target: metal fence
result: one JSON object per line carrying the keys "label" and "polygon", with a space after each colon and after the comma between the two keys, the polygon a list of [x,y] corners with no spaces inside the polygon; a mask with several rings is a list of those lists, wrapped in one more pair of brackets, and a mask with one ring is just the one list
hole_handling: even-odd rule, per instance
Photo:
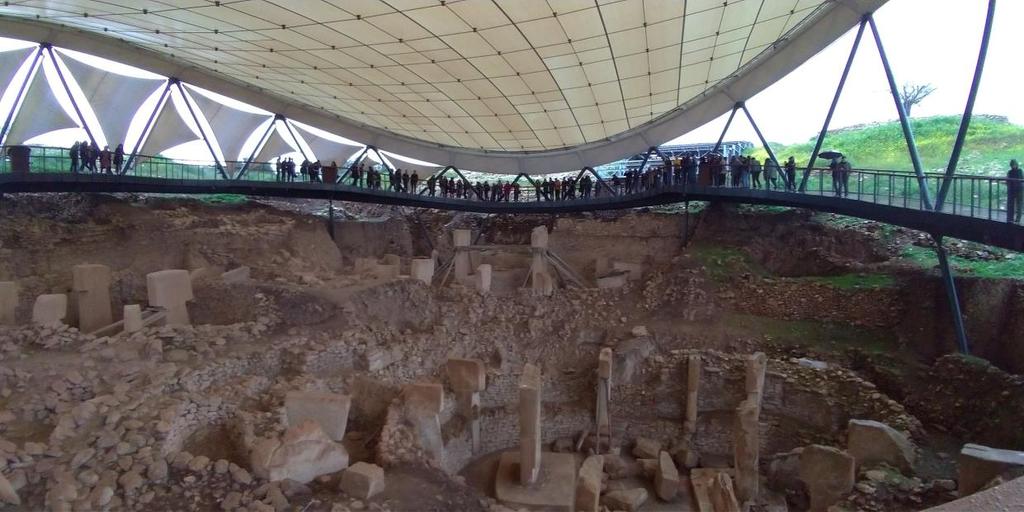
{"label": "metal fence", "polygon": [[[844,174],[825,168],[813,168],[803,192],[795,192],[803,171],[799,169],[794,183],[787,186],[785,173],[780,172],[774,182],[769,182],[766,172],[760,175],[760,187],[756,187],[750,175],[734,177],[728,166],[704,171],[697,179],[684,173],[653,172],[633,180],[628,187],[623,177],[593,181],[590,197],[604,198],[667,189],[684,192],[720,188],[760,188],[782,194],[807,194],[838,197],[904,208],[925,209],[920,180],[915,174],[908,172],[868,169],[853,169]],[[68,148],[32,146],[28,159],[27,173],[108,173],[114,175],[180,180],[225,180],[215,164],[208,162],[173,160],[167,158],[136,155],[129,169],[110,168],[109,172],[102,170],[97,158],[95,165],[78,160],[75,167]],[[993,220],[1020,221],[1008,218],[1012,189],[1020,190],[1024,185],[1020,180],[959,174],[954,176],[942,212]],[[277,171],[275,163],[226,162],[223,166],[224,174],[232,178],[244,171],[241,180],[267,182],[315,182],[314,176],[299,174],[284,176]],[[540,193],[530,180],[520,182],[519,202],[551,201],[556,199],[552,193]],[[933,197],[938,193],[945,175],[938,173],[927,173],[923,181]],[[346,188],[367,188],[365,179],[359,184],[341,168],[335,186]],[[15,173],[15,159],[4,146],[0,167],[0,173]],[[427,186],[427,176],[423,176],[411,194],[431,196]],[[394,191],[389,171],[380,174],[380,190]],[[572,199],[557,195],[559,201],[587,201],[578,190]],[[461,195],[466,200],[482,200],[472,188]],[[433,197],[452,199],[457,197],[444,194],[437,184]],[[502,197],[501,201],[513,201],[512,197]]]}

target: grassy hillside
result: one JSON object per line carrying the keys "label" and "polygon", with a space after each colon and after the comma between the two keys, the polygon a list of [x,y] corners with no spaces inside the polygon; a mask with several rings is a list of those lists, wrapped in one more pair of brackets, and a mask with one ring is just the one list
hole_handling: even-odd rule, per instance
{"label": "grassy hillside", "polygon": [[[898,120],[882,123],[849,127],[828,132],[821,151],[836,150],[844,153],[855,167],[860,168],[913,171]],[[1011,124],[1005,118],[989,116],[975,116],[971,123],[958,167],[959,173],[1004,177],[1010,158],[1024,159],[1024,126]],[[959,127],[960,116],[938,116],[910,120],[925,171],[944,171]],[[799,165],[806,165],[815,141],[812,137],[808,142],[790,145],[773,144],[772,148],[780,160],[794,155]],[[756,148],[749,153],[763,159],[768,155],[763,148]],[[821,166],[828,164],[820,159],[816,165]]]}

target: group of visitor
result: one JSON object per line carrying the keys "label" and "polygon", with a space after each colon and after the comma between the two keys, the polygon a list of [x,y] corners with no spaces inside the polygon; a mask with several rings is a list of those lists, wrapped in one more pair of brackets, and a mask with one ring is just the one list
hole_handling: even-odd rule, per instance
{"label": "group of visitor", "polygon": [[70,172],[75,173],[87,171],[94,173],[99,172],[108,174],[121,173],[124,160],[124,151],[123,144],[118,144],[113,152],[106,146],[101,150],[95,141],[81,141],[73,144],[69,150],[70,164]]}
{"label": "group of visitor", "polygon": [[304,182],[323,183],[325,176],[330,177],[336,177],[338,168],[336,162],[332,161],[330,165],[324,166],[319,159],[312,162],[305,158],[298,168],[298,172],[296,172],[296,165],[294,159],[289,157],[285,159],[278,158],[275,164],[275,173],[277,182],[293,182],[297,179]]}

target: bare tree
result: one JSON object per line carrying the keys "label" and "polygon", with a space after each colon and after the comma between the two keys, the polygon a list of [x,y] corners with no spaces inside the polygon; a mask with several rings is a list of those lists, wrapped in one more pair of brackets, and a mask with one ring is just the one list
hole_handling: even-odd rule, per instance
{"label": "bare tree", "polygon": [[900,100],[908,117],[910,117],[912,107],[922,102],[924,99],[935,91],[935,87],[930,84],[920,84],[906,83],[902,85],[902,90],[900,94]]}

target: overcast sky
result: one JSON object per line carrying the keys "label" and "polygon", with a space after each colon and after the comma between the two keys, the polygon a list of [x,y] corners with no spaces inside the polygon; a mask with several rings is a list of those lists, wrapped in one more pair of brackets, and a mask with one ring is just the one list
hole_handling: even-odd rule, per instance
{"label": "overcast sky", "polygon": [[[988,0],[891,0],[874,14],[897,83],[931,83],[937,90],[912,111],[914,117],[947,114],[962,115],[977,59]],[[802,142],[816,136],[820,130],[854,40],[855,28],[793,72],[746,103],[768,141],[787,143]],[[1019,26],[1024,17],[1024,0],[1005,0],[998,3],[982,84],[974,113],[1006,115],[1016,124],[1024,123],[1024,107],[1020,67],[1023,45]],[[830,128],[897,119],[897,115],[873,38],[867,28]],[[728,116],[722,117],[679,138],[678,142],[704,142],[717,140]],[[736,116],[726,139],[756,141],[757,137],[744,116]]]}

